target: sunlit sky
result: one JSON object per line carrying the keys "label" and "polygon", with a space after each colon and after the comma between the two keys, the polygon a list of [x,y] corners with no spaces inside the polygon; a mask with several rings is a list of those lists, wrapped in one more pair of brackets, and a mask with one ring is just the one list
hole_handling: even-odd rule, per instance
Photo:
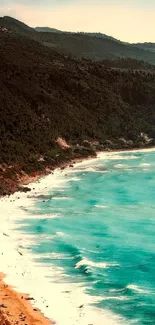
{"label": "sunlit sky", "polygon": [[47,26],[67,31],[74,31],[99,32],[107,34],[124,41],[135,42],[142,42],[146,41],[155,42],[155,0],[78,0],[0,0],[0,16],[9,15],[23,21],[30,26]]}

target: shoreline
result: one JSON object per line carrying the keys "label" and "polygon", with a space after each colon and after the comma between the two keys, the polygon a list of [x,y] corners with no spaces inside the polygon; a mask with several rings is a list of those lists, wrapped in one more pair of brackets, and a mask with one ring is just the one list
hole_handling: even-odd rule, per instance
{"label": "shoreline", "polygon": [[[129,150],[124,149],[118,150],[120,149],[108,151],[100,151],[96,152],[96,156],[92,156],[76,158],[70,161],[62,163],[58,166],[55,166],[55,168],[47,171],[46,170],[40,174],[37,175],[33,177],[34,176],[28,176],[22,180],[20,183],[21,186],[29,185],[36,182],[45,177],[51,174],[54,174],[55,171],[60,170],[64,170],[67,168],[72,168],[78,164],[84,163],[92,160],[93,161],[96,159],[100,159],[103,157],[119,153],[138,152],[148,152],[153,151],[155,150],[155,146],[153,146],[148,148],[132,149],[127,149]],[[13,194],[16,192],[12,193]],[[1,200],[1,196],[0,198]]]}
{"label": "shoreline", "polygon": [[[54,172],[47,175],[43,175],[30,184],[31,188],[32,196],[37,194],[46,192],[46,188],[51,184],[52,188],[60,184],[61,185],[62,179],[66,173],[71,175],[74,170],[78,165],[86,164],[94,161],[100,159],[108,158],[113,155],[126,152],[126,153],[135,152],[148,152],[155,151],[155,147],[151,148],[146,148],[138,150],[120,150],[108,152],[99,152],[96,158],[90,157],[84,160],[80,159],[77,162],[73,161],[75,165],[75,168],[68,167],[72,163],[66,164],[65,168],[57,167]],[[2,231],[4,231],[2,234],[2,243],[6,244],[13,231],[15,230],[15,224],[12,228],[13,220],[12,215],[8,217],[11,207],[13,210],[11,211],[14,217],[20,211],[20,220],[24,216],[25,210],[21,211],[19,210],[24,202],[32,204],[34,203],[33,199],[29,199],[27,193],[16,192],[12,196],[0,198],[6,207],[6,212],[4,209],[4,215],[7,214],[6,224],[2,225]],[[18,280],[16,284],[12,279],[13,277],[8,276],[7,268],[2,270],[3,274],[0,274],[0,290],[2,287],[2,297],[0,294],[0,304],[3,304],[7,296],[6,295],[9,289],[9,293],[22,311],[25,305],[25,303],[23,307],[23,300],[20,296],[29,297],[17,292],[17,287],[20,292],[25,292],[25,290],[20,289],[20,285],[18,288]],[[40,323],[36,323],[39,325],[43,325],[54,324],[54,322],[48,320],[48,318],[44,317],[43,314],[47,315],[46,314],[46,307],[43,311],[40,307],[39,309],[42,310],[37,313],[39,318]],[[29,304],[27,320],[29,316],[30,317],[36,317],[36,313],[33,309],[38,309],[38,303],[35,305],[33,305],[33,301],[24,300]],[[10,316],[7,315],[8,309],[11,316],[12,317],[20,317],[18,313],[14,316],[14,311],[11,312],[10,306],[8,302],[8,308],[0,308],[4,316],[4,319]],[[17,264],[26,263],[29,256],[24,256],[24,263],[21,259],[20,253],[25,255],[25,251],[21,249],[18,252],[18,244],[16,247],[19,263]],[[21,325],[19,324],[35,325],[35,321],[31,322],[26,321],[24,322],[17,319],[18,323],[12,323]],[[15,238],[11,238],[9,245],[6,247],[9,257],[9,246]],[[9,229],[7,227],[10,220],[12,224]],[[13,288],[7,284],[13,284],[16,286]],[[4,324],[5,325],[10,325],[12,322]],[[33,294],[28,291],[33,298]],[[2,265],[5,260],[2,259]],[[4,274],[7,274],[7,277],[4,277]],[[15,258],[14,264],[16,261],[16,256]],[[3,204],[2,206],[2,212],[3,210]],[[33,216],[37,218],[37,215]],[[17,218],[18,221],[18,215]]]}
{"label": "shoreline", "polygon": [[84,161],[88,161],[98,159],[103,156],[107,155],[108,156],[112,154],[118,153],[129,152],[147,152],[155,150],[155,146],[148,146],[150,147],[140,148],[125,148],[113,150],[105,151],[97,151],[94,153],[94,157],[93,155],[89,155],[85,157],[74,158],[68,161],[62,162],[55,166],[47,166],[42,172],[38,171],[34,172],[30,175],[26,174],[20,177],[18,177],[18,180],[14,181],[12,185],[11,186],[11,191],[8,193],[1,195],[0,194],[0,199],[3,198],[8,197],[16,193],[28,192],[32,190],[27,186],[29,185],[36,182],[41,179],[51,174],[53,174],[57,170],[64,170],[67,168],[72,168],[79,163],[83,163]]}
{"label": "shoreline", "polygon": [[118,153],[131,152],[148,152],[153,151],[155,150],[155,146],[150,146],[152,147],[142,148],[135,148],[127,149],[125,148],[107,151],[98,151],[96,152],[96,156],[93,156],[91,155],[87,157],[82,157],[73,159],[70,161],[62,163],[59,165],[54,167],[54,168],[47,171],[46,168],[42,173],[35,176],[27,176],[25,180],[25,178],[22,179],[20,184],[23,185],[28,185],[37,181],[51,174],[54,174],[55,170],[64,170],[67,168],[72,168],[76,165],[80,163],[80,164],[91,160],[94,161],[95,159],[99,159],[103,156],[107,155],[108,156],[112,154]]}
{"label": "shoreline", "polygon": [[[55,165],[48,165],[44,167],[41,171],[37,170],[33,172],[30,174],[26,173],[19,169],[18,171],[11,169],[15,167],[11,166],[6,168],[4,166],[4,174],[0,174],[0,181],[1,185],[0,190],[0,199],[3,198],[8,197],[16,193],[28,192],[31,191],[31,190],[28,185],[37,181],[49,175],[54,173],[55,171],[60,169],[63,170],[69,167],[71,168],[75,165],[84,161],[92,160],[97,159],[101,156],[124,152],[149,151],[155,150],[155,146],[145,146],[147,147],[139,148],[128,148],[114,149],[116,150],[111,149],[104,151],[94,151],[94,154],[88,154],[87,156],[73,157],[72,158],[65,161],[62,160]],[[9,176],[5,177],[5,170],[9,172],[9,175],[11,175],[10,172],[12,170],[11,174],[12,172],[13,177]],[[2,171],[3,168],[0,166]]]}
{"label": "shoreline", "polygon": [[15,324],[22,325],[20,324],[35,325],[47,325],[54,324],[44,317],[38,309],[33,307],[31,303],[29,303],[33,300],[27,295],[16,292],[13,287],[6,284],[3,280],[5,279],[5,275],[2,273],[0,273],[0,307],[1,305],[0,312],[0,324],[8,325]]}

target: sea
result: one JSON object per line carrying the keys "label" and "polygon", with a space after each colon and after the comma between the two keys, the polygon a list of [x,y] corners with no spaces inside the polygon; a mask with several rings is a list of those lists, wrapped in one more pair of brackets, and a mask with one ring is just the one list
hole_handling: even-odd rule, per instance
{"label": "sea", "polygon": [[121,152],[101,154],[99,158],[77,164],[72,168],[68,168],[63,171],[59,170],[36,183],[31,185],[32,191],[25,194],[16,194],[11,197],[1,201],[2,224],[1,228],[0,257],[1,270],[7,275],[6,282],[15,286],[18,291],[29,293],[34,299],[33,304],[43,312],[50,320],[54,320],[59,325],[102,325],[129,324],[142,325],[155,324],[155,151],[144,151]]}

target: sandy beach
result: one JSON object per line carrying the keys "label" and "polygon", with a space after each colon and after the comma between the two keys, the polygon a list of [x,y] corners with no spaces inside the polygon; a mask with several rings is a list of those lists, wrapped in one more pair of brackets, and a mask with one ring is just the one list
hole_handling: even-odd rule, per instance
{"label": "sandy beach", "polygon": [[5,274],[0,273],[0,324],[3,325],[8,325],[15,324],[22,325],[20,324],[34,325],[38,324],[39,325],[48,325],[52,323],[44,317],[40,312],[38,309],[33,307],[30,302],[34,299],[26,295],[17,293],[13,288],[7,285],[3,280],[5,276],[3,275]]}

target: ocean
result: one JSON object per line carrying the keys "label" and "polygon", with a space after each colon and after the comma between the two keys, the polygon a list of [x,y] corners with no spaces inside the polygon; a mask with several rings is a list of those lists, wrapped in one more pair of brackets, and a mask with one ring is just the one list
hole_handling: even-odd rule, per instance
{"label": "ocean", "polygon": [[97,159],[85,162],[55,173],[46,177],[36,184],[32,184],[32,191],[27,194],[16,194],[12,197],[2,202],[3,219],[1,235],[0,250],[4,253],[1,259],[3,267],[2,271],[8,274],[6,281],[16,286],[18,291],[30,293],[34,298],[34,305],[41,309],[44,314],[59,325],[98,325],[133,324],[140,325],[155,324],[155,169],[155,151],[132,151],[103,154]]}

